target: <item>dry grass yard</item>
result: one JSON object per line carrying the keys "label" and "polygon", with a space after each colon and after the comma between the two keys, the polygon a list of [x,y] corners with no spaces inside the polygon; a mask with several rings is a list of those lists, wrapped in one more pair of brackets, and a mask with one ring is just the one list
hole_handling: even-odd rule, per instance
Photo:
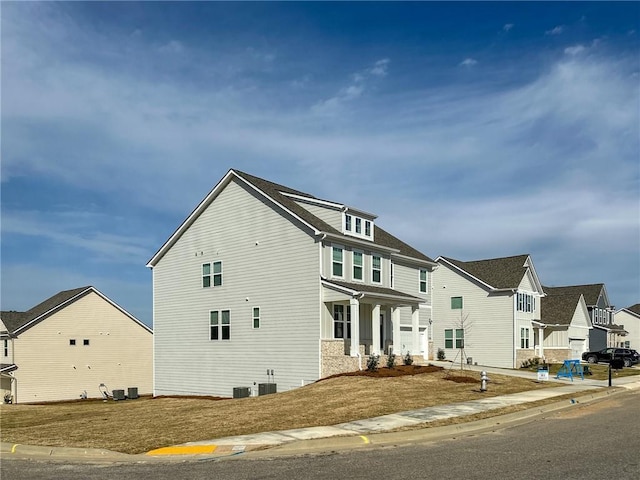
{"label": "dry grass yard", "polygon": [[401,372],[402,367],[395,367],[399,376],[385,376],[389,369],[382,368],[377,376],[342,376],[326,379],[291,391],[264,396],[239,399],[168,398],[142,398],[135,400],[117,401],[87,400],[64,403],[33,405],[1,405],[0,410],[0,424],[3,442],[37,445],[100,448],[127,453],[139,453],[165,446],[228,436],[333,424],[425,407],[549,387],[554,385],[516,377],[492,375],[488,393],[479,392],[479,376],[477,372],[411,366],[408,372]]}

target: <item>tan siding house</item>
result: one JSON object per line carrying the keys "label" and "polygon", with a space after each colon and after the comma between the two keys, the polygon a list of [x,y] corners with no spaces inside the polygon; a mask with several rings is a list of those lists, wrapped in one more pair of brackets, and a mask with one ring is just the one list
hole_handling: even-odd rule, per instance
{"label": "tan siding house", "polygon": [[137,388],[139,394],[150,394],[152,390],[152,331],[93,287],[84,287],[77,289],[61,292],[26,312],[2,312],[2,383],[3,397],[17,403],[69,400],[83,398],[99,398],[115,389]]}
{"label": "tan siding house", "polygon": [[540,299],[544,294],[529,254],[517,256],[465,262],[445,257],[437,257],[438,266],[433,275],[433,348],[443,350],[446,359],[458,362],[472,362],[481,365],[509,368],[518,368],[523,361],[536,355],[534,328],[540,321]]}
{"label": "tan siding house", "polygon": [[[430,317],[430,278],[435,262],[374,224],[376,215],[326,200],[235,170],[230,170],[147,263],[153,271],[154,304],[155,394],[213,395],[232,396],[236,387],[249,387],[252,394],[258,394],[260,383],[276,383],[278,392],[292,389],[330,374],[362,368],[371,354],[410,353],[421,359],[428,354],[420,332]],[[393,287],[390,274],[397,261],[398,286]]]}
{"label": "tan siding house", "polygon": [[634,349],[640,352],[640,304],[635,304],[635,305],[623,308],[615,312],[614,317],[614,324],[619,326],[627,332],[626,336],[619,340],[619,346]]}

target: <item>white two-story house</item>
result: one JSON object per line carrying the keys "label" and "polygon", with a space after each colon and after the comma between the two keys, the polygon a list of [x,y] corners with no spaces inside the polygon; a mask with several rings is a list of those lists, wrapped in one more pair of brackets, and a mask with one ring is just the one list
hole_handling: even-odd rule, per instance
{"label": "white two-story house", "polygon": [[440,256],[436,260],[438,265],[434,275],[433,306],[433,348],[442,350],[447,360],[477,363],[481,365],[508,368],[519,368],[523,361],[540,356],[542,345],[542,327],[540,316],[540,299],[544,293],[529,254],[516,256],[473,261],[462,261]]}
{"label": "white two-story house", "polygon": [[148,263],[153,275],[154,309],[154,395],[182,394],[231,396],[234,388],[276,383],[278,391],[291,389],[331,374],[365,368],[368,354],[411,354],[417,362],[428,355],[427,329],[431,318],[431,286],[434,261],[379,227],[374,214],[329,201],[231,169],[183,222]]}

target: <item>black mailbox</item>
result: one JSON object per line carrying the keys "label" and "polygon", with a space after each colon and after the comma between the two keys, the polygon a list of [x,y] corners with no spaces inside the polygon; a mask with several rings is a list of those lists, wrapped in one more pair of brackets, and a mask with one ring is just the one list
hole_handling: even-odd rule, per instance
{"label": "black mailbox", "polygon": [[611,368],[614,369],[618,370],[623,368],[624,367],[624,363],[623,359],[613,359],[609,361]]}

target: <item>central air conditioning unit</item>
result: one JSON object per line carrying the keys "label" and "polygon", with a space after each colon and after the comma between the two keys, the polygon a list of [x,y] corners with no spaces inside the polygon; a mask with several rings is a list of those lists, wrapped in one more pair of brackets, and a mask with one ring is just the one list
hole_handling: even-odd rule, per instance
{"label": "central air conditioning unit", "polygon": [[274,383],[262,383],[258,384],[258,395],[260,396],[264,395],[277,393],[277,385]]}
{"label": "central air conditioning unit", "polygon": [[123,389],[112,390],[112,395],[114,400],[125,400],[125,394]]}
{"label": "central air conditioning unit", "polygon": [[129,387],[128,389],[127,398],[131,399],[135,399],[139,398],[138,389],[137,387]]}
{"label": "central air conditioning unit", "polygon": [[233,398],[245,398],[250,396],[250,387],[234,387],[233,390]]}

